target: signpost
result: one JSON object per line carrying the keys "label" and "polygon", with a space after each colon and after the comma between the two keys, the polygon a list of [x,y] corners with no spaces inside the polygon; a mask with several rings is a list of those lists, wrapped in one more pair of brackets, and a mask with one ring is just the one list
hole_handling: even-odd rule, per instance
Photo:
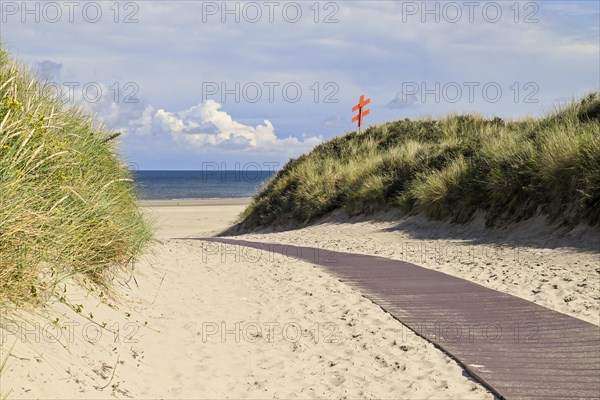
{"label": "signpost", "polygon": [[362,121],[364,117],[368,115],[370,113],[370,109],[363,108],[369,104],[371,99],[369,98],[365,100],[364,95],[360,95],[359,103],[353,107],[352,111],[354,112],[358,111],[358,115],[354,116],[352,119],[352,123],[357,122],[358,122],[358,128],[359,132],[362,125]]}

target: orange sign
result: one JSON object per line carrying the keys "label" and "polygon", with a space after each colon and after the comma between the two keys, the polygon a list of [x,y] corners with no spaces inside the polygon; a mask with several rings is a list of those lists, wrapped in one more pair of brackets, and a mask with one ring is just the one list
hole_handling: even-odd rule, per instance
{"label": "orange sign", "polygon": [[358,126],[359,130],[362,125],[362,121],[364,117],[368,115],[370,113],[370,109],[365,109],[364,107],[370,103],[370,98],[369,98],[365,100],[364,95],[360,95],[359,103],[353,107],[352,111],[354,112],[358,111],[358,115],[357,115],[352,118],[352,122],[358,122]]}

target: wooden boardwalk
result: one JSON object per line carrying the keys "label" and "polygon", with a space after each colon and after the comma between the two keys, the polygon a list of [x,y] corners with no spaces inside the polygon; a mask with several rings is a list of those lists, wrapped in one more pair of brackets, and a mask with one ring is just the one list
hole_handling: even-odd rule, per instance
{"label": "wooden boardwalk", "polygon": [[320,249],[253,242],[223,238],[208,238],[200,240],[249,247],[299,259],[325,267],[343,281],[356,286],[370,299],[418,334],[430,341],[453,357],[477,379],[503,399],[600,399],[600,327],[546,308],[518,297],[496,291],[462,279],[405,262],[374,256],[328,251]]}

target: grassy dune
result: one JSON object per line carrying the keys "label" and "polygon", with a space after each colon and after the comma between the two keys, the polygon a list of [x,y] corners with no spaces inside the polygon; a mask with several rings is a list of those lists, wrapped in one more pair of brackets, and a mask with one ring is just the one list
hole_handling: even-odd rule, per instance
{"label": "grassy dune", "polygon": [[484,213],[488,226],[526,219],[538,214],[547,215],[551,221],[569,224],[584,223],[600,225],[600,93],[591,93],[586,97],[541,118],[506,121],[499,118],[489,119],[475,115],[453,115],[440,119],[401,120],[370,127],[361,133],[353,132],[333,139],[316,147],[312,152],[291,161],[265,185],[240,218],[240,228],[247,229],[274,224],[306,224],[334,210],[343,209],[351,214],[364,214],[397,207],[410,213],[426,213],[430,218],[466,222],[479,210]]}
{"label": "grassy dune", "polygon": [[136,203],[129,172],[116,155],[113,142],[115,134],[92,122],[91,118],[54,97],[23,68],[8,59],[7,54],[0,50],[0,303],[13,303],[20,304],[41,301],[67,276],[77,275],[102,285],[107,284],[115,267],[127,265],[151,238],[151,231]]}

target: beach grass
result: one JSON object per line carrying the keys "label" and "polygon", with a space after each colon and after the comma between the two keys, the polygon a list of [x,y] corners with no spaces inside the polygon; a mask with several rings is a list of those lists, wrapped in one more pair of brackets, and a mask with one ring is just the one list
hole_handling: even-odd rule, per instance
{"label": "beach grass", "polygon": [[124,162],[117,156],[114,139],[117,134],[106,129],[76,107],[71,107],[32,76],[28,69],[9,59],[8,54],[0,50],[0,303],[21,304],[43,302],[62,280],[69,276],[82,277],[95,284],[109,286],[111,278],[118,267],[128,265],[142,250],[152,237],[152,232],[137,203],[130,174]]}
{"label": "beach grass", "polygon": [[523,220],[538,215],[545,215],[553,222],[571,225],[581,223],[600,225],[600,92],[593,92],[581,99],[562,106],[542,117],[506,120],[475,115],[451,115],[441,119],[425,118],[414,120],[406,119],[369,127],[362,132],[352,132],[335,138],[318,146],[311,152],[288,162],[259,192],[239,219],[241,230],[276,224],[306,225],[334,210],[342,209],[351,215],[364,214],[398,208],[410,213],[423,213],[434,219],[468,223],[478,210],[484,213],[487,225],[496,225]]}

